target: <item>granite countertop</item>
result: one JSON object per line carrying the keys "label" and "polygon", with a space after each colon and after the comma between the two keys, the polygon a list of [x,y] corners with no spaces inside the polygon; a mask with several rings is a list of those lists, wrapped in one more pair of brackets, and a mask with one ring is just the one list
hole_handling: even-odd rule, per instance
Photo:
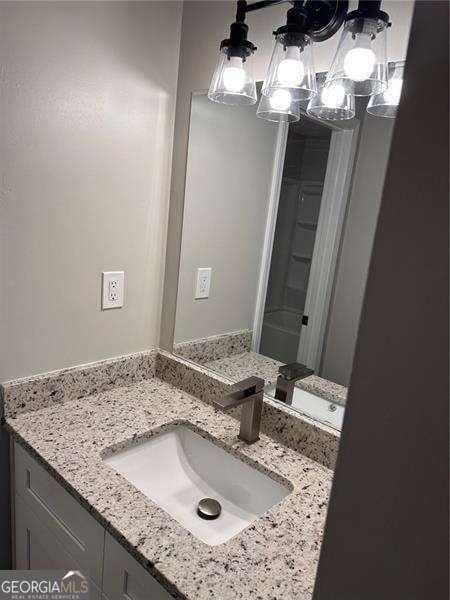
{"label": "granite countertop", "polygon": [[[249,446],[237,439],[237,421],[189,394],[157,378],[151,378],[140,382],[6,418],[7,426],[15,438],[31,451],[44,465],[176,598],[233,600],[254,598],[260,600],[300,600],[311,599],[333,471],[262,434],[259,442]],[[214,438],[245,460],[256,462],[261,470],[281,476],[291,483],[294,491],[246,529],[224,544],[209,546],[200,541],[102,461],[102,453],[112,447],[125,447],[134,440],[150,437],[154,431],[175,421],[187,421],[207,436]]]}
{"label": "granite countertop", "polygon": [[[267,385],[276,382],[278,374],[278,368],[284,363],[252,351],[246,351],[241,353],[232,355],[209,361],[204,363],[205,367],[230,379],[230,381],[236,382],[252,375],[259,376],[265,380]],[[295,385],[300,388],[327,400],[338,404],[345,405],[347,396],[347,388],[341,385],[315,375],[311,375],[300,380]]]}

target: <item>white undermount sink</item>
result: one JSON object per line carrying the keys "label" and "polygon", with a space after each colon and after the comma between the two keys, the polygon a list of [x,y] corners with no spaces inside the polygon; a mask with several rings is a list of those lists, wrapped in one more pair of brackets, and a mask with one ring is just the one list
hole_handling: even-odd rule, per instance
{"label": "white undermount sink", "polygon": [[[158,434],[146,441],[104,458],[105,462],[122,475],[138,489],[199,539],[210,545],[218,545],[230,539],[290,493],[290,489],[232,455],[184,425],[178,425],[173,429]],[[222,510],[219,517],[214,520],[204,520],[197,513],[198,502],[204,498],[211,498],[219,502]]]}

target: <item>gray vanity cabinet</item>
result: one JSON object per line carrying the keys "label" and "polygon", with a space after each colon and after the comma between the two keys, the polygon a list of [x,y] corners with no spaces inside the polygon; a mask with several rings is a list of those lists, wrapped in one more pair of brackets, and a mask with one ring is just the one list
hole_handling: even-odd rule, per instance
{"label": "gray vanity cabinet", "polygon": [[[16,525],[15,532],[15,568],[19,570],[38,570],[55,569],[68,571],[80,566],[68,552],[53,531],[43,525],[36,514],[31,510],[17,493],[15,499],[15,521]],[[90,578],[90,600],[101,600],[101,590]]]}
{"label": "gray vanity cabinet", "polygon": [[[104,528],[42,467],[16,442],[14,455],[15,467],[15,494],[25,505],[42,528],[58,542],[53,552],[50,545],[47,551],[55,555],[47,558],[53,558],[51,565],[58,563],[60,558],[59,546],[63,549],[64,553],[79,570],[88,575],[95,585],[101,587],[102,575],[102,563],[104,539]],[[22,512],[16,510],[15,520],[16,524],[16,534],[19,540],[18,532],[23,535],[23,526],[20,519]],[[25,557],[18,556],[16,551],[17,560],[23,562]]]}
{"label": "gray vanity cabinet", "polygon": [[161,585],[106,531],[105,544],[105,556],[103,580],[103,590],[109,600],[169,600],[171,597]]}
{"label": "gray vanity cabinet", "polygon": [[14,530],[15,568],[20,570],[39,569],[79,570],[90,578],[91,600],[169,600],[171,596],[87,511],[42,467],[16,442],[14,448]]}

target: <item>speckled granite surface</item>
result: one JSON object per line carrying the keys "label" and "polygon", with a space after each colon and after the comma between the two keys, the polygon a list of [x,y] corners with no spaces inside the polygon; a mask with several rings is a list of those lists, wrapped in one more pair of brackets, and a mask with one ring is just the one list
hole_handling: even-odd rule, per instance
{"label": "speckled granite surface", "polygon": [[[265,395],[261,425],[261,430],[276,440],[280,442],[329,468],[334,468],[337,456],[340,438],[337,431],[325,425],[319,423],[301,414],[297,411]],[[155,370],[156,376],[198,398],[209,403],[215,398],[226,393],[230,384],[230,379],[216,373],[212,373],[209,369],[163,351],[158,351],[155,363]],[[237,409],[230,414],[238,418],[240,409]]]}
{"label": "speckled granite surface", "polygon": [[[319,552],[332,474],[328,469],[297,452],[263,435],[260,441],[249,446],[237,439],[237,423],[232,417],[218,412],[211,406],[159,379],[155,378],[88,396],[82,399],[74,399],[8,418],[7,426],[16,438],[35,455],[58,480],[89,509],[146,568],[177,598],[231,600],[305,600],[311,598]],[[185,420],[205,435],[213,438],[239,455],[243,460],[257,462],[262,470],[275,473],[291,482],[293,490],[286,498],[230,541],[214,547],[203,544],[102,461],[102,452],[114,445],[126,446],[138,437],[149,437],[155,430]],[[160,372],[177,370],[163,354],[155,368]],[[186,385],[189,378],[184,374]]]}
{"label": "speckled granite surface", "polygon": [[98,392],[147,379],[154,376],[156,349],[151,350],[79,366],[2,383],[4,402],[0,402],[0,418],[4,407],[4,417],[14,416],[22,412],[37,410],[54,404],[76,399]]}
{"label": "speckled granite surface", "polygon": [[[283,363],[252,351],[246,351],[238,354],[204,362],[203,365],[211,370],[228,378],[232,381],[238,381],[252,375],[256,375],[265,379],[267,384],[275,382],[278,374],[278,369]],[[314,375],[298,381],[296,385],[300,388],[319,396],[331,402],[345,405],[347,396],[347,388],[338,384]]]}
{"label": "speckled granite surface", "polygon": [[192,341],[179,343],[174,345],[174,353],[182,357],[190,360],[196,363],[203,364],[209,361],[231,356],[245,352],[250,350],[252,338],[252,333],[249,329],[240,331],[197,339]]}
{"label": "speckled granite surface", "polygon": [[215,372],[223,375],[233,381],[237,381],[253,375],[263,378],[267,384],[275,382],[278,375],[278,369],[283,363],[274,359],[267,357],[252,351],[247,351],[233,356],[229,356],[215,360],[208,361],[203,365]]}
{"label": "speckled granite surface", "polygon": [[[98,392],[144,380],[155,376],[208,403],[227,392],[232,381],[228,378],[212,372],[206,368],[161,350],[154,350],[121,357],[114,359],[7,382],[2,386],[4,399],[0,404],[0,414],[5,406],[5,416],[10,417],[91,395]],[[280,442],[329,468],[334,468],[339,444],[339,436],[335,430],[310,419],[294,410],[273,400],[269,396],[265,396],[261,429],[274,439]],[[229,413],[239,419],[240,408]]]}

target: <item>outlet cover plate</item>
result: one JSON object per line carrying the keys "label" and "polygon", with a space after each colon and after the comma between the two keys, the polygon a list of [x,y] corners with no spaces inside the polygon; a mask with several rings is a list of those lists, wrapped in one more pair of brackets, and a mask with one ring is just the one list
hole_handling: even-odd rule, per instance
{"label": "outlet cover plate", "polygon": [[194,299],[200,299],[209,298],[210,294],[212,267],[202,267],[197,269],[196,285]]}
{"label": "outlet cover plate", "polygon": [[123,307],[124,301],[124,271],[106,271],[102,273],[102,310],[104,310]]}

